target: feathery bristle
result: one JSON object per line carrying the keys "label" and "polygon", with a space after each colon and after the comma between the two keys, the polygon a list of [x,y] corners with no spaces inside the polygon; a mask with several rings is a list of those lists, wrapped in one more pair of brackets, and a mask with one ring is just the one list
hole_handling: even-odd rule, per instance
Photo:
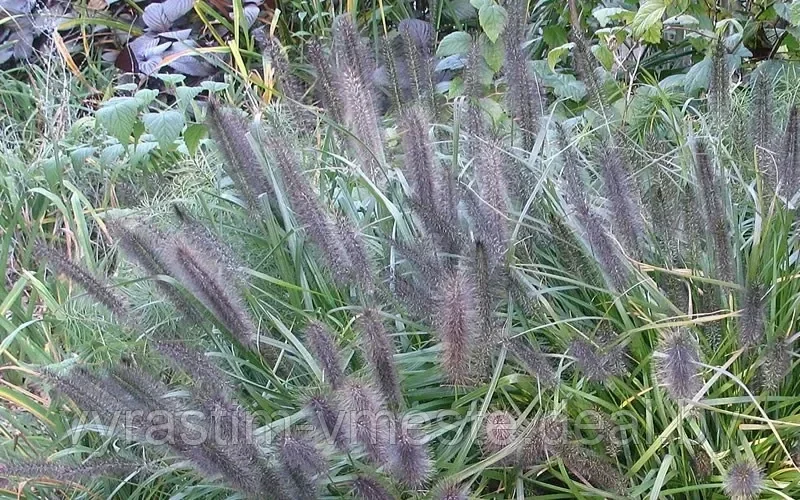
{"label": "feathery bristle", "polygon": [[688,329],[680,327],[667,330],[663,334],[656,353],[656,378],[675,402],[682,403],[694,397],[702,387],[703,383],[700,371],[700,357],[698,341]]}
{"label": "feathery bristle", "polygon": [[521,147],[526,151],[530,151],[534,148],[546,102],[538,79],[528,66],[528,58],[523,47],[526,41],[526,31],[528,19],[527,0],[509,0],[506,6],[508,13],[508,22],[504,32],[506,57],[505,58],[505,71],[507,88],[506,101],[512,117],[522,136]]}
{"label": "feathery bristle", "polygon": [[476,242],[474,261],[472,272],[474,276],[476,308],[479,323],[476,337],[475,348],[472,353],[473,375],[479,380],[484,380],[490,375],[489,370],[496,350],[502,339],[503,333],[503,326],[499,320],[494,317],[495,299],[492,289],[492,272],[487,254],[482,244]]}
{"label": "feathery bristle", "polygon": [[566,201],[570,206],[572,214],[583,232],[588,252],[596,261],[606,278],[608,286],[615,291],[621,291],[627,288],[629,280],[629,272],[615,244],[607,233],[603,220],[591,207],[587,198],[587,190],[580,173],[581,164],[574,146],[567,143],[563,130],[559,130],[559,140],[563,156],[563,189]]}
{"label": "feathery bristle", "polygon": [[375,478],[362,475],[358,475],[356,479],[352,482],[353,488],[353,497],[365,500],[394,500],[398,497],[389,492],[388,488],[379,480]]}
{"label": "feathery bristle", "polygon": [[427,36],[428,40],[418,40],[412,26],[418,26],[425,21],[413,20],[404,20],[399,23],[398,28],[400,38],[402,42],[402,50],[412,91],[412,98],[429,106],[432,112],[435,109],[433,75],[428,45],[433,44],[433,30],[428,30],[432,33]]}
{"label": "feathery bristle", "polygon": [[349,424],[342,411],[341,407],[334,397],[324,392],[318,392],[310,396],[306,404],[307,412],[311,423],[327,442],[331,442],[341,451],[348,451],[349,438],[350,434],[348,429],[346,428]]}
{"label": "feathery bristle", "polygon": [[478,320],[473,285],[465,272],[461,269],[456,269],[449,272],[443,279],[439,295],[441,298],[436,316],[437,324],[437,329],[442,346],[441,362],[445,373],[452,384],[465,385],[469,383],[473,375],[470,365],[476,333],[475,328]]}
{"label": "feathery bristle", "polygon": [[763,287],[757,284],[749,283],[745,288],[740,297],[740,315],[738,319],[738,325],[739,343],[741,347],[748,348],[756,347],[762,344],[765,339],[765,329],[764,292]]}
{"label": "feathery bristle", "polygon": [[589,43],[579,26],[572,26],[569,33],[569,40],[574,44],[573,49],[573,68],[579,80],[585,84],[589,105],[597,107],[599,109],[604,107],[604,98],[602,94],[602,85],[595,71],[597,66],[594,62]]}
{"label": "feathery bristle", "polygon": [[714,42],[714,51],[712,55],[711,71],[708,92],[708,108],[712,115],[717,126],[724,126],[729,115],[730,111],[730,73],[727,58],[727,51],[723,39],[719,39]]}
{"label": "feathery bristle", "polygon": [[792,350],[790,345],[784,340],[778,340],[769,344],[762,354],[762,358],[758,373],[760,385],[764,390],[771,391],[777,391],[792,368]]}
{"label": "feathery bristle", "polygon": [[117,386],[111,385],[82,367],[73,367],[67,374],[59,375],[49,372],[44,372],[43,377],[57,389],[68,397],[83,411],[87,413],[95,413],[105,421],[112,421],[116,415],[131,411],[143,409],[143,405],[129,394],[120,390]]}
{"label": "feathery bristle", "polygon": [[465,486],[458,482],[453,480],[445,479],[436,485],[432,490],[430,496],[432,500],[468,500],[468,487]]}
{"label": "feathery bristle", "polygon": [[792,106],[790,112],[781,144],[778,161],[778,179],[777,181],[778,189],[789,201],[795,196],[800,188],[800,120],[799,111],[797,106]]}
{"label": "feathery bristle", "polygon": [[395,407],[402,406],[402,401],[398,371],[394,359],[395,348],[394,341],[385,328],[379,311],[367,307],[356,320],[361,339],[361,348],[365,354],[384,399]]}
{"label": "feathery bristle", "polygon": [[630,179],[631,174],[625,163],[625,154],[624,149],[610,139],[601,152],[601,166],[600,171],[605,189],[605,193],[610,203],[610,211],[612,227],[612,232],[618,239],[630,257],[637,259],[641,257],[641,243],[643,238],[644,226],[641,214],[641,199],[634,181]]}
{"label": "feathery bristle", "polygon": [[92,459],[80,464],[70,464],[41,461],[19,462],[0,464],[0,477],[31,478],[47,478],[62,482],[71,482],[103,476],[126,476],[143,469],[145,465],[140,462],[113,457],[114,458],[100,458]]}
{"label": "feathery bristle", "polygon": [[602,456],[590,449],[573,442],[568,442],[557,446],[556,453],[570,472],[579,477],[583,478],[595,487],[618,494],[622,496],[627,489],[627,480],[622,473]]}
{"label": "feathery bristle", "polygon": [[509,346],[509,350],[531,376],[535,377],[544,387],[551,387],[557,382],[556,378],[556,374],[547,357],[540,352],[538,348],[533,346],[524,336],[518,336],[511,339]]}
{"label": "feathery bristle", "polygon": [[82,287],[90,297],[105,307],[112,313],[122,319],[129,314],[129,306],[126,299],[122,295],[117,293],[106,283],[100,278],[95,276],[88,270],[82,266],[71,261],[61,253],[47,248],[43,243],[35,244],[34,252],[38,259],[47,261],[48,265],[52,266],[57,273],[65,276]]}
{"label": "feathery bristle", "polygon": [[408,488],[419,488],[427,482],[431,474],[433,465],[428,447],[418,429],[400,425],[404,421],[401,417],[395,426],[396,430],[395,440],[389,447],[388,464],[391,476]]}
{"label": "feathery bristle", "polygon": [[309,238],[313,242],[328,265],[328,269],[338,285],[349,286],[355,281],[353,276],[355,265],[343,241],[336,223],[324,208],[301,169],[297,156],[290,146],[290,139],[276,131],[263,137],[268,151],[276,167],[280,171],[288,200],[297,219],[303,226]]}
{"label": "feathery bristle", "polygon": [[[347,13],[337,16],[334,21],[333,32],[334,51],[337,59],[337,65],[341,68],[351,68],[354,72],[353,77],[357,78],[366,85],[370,82],[374,69],[374,60],[369,50],[363,42],[359,34],[358,29],[351,14]],[[369,105],[373,104],[370,99]],[[371,91],[367,89],[370,95]]]}
{"label": "feathery bristle", "polygon": [[[112,231],[125,255],[132,260],[151,276],[164,275],[170,275],[169,263],[162,244],[169,238],[156,228],[145,224],[132,225],[122,222],[112,226]],[[157,288],[173,305],[183,316],[183,318],[193,324],[200,324],[203,320],[203,314],[172,285],[162,280],[158,279],[154,281]]]}
{"label": "feathery bristle", "polygon": [[723,489],[726,494],[730,496],[732,500],[753,500],[758,498],[765,485],[762,469],[755,462],[750,459],[740,459],[729,466],[723,477]]}
{"label": "feathery bristle", "polygon": [[376,85],[385,89],[384,93],[388,92],[391,103],[390,108],[400,109],[405,97],[405,93],[401,86],[400,78],[398,74],[397,62],[393,51],[392,44],[388,36],[384,35],[380,43],[383,58],[384,66],[377,70],[379,75],[376,79]]}
{"label": "feathery bristle", "polygon": [[326,325],[318,321],[312,321],[305,327],[305,337],[307,346],[318,363],[323,372],[323,379],[327,383],[334,389],[338,389],[343,383],[345,379],[345,375],[343,369],[343,362],[341,354],[335,340],[335,336]]}
{"label": "feathery bristle", "polygon": [[211,360],[207,358],[201,350],[178,339],[171,339],[159,338],[153,341],[153,345],[157,353],[161,355],[175,369],[182,371],[187,374],[192,381],[197,387],[200,393],[217,396],[228,397],[233,391],[223,371]]}
{"label": "feathery bristle", "polygon": [[751,132],[754,146],[758,148],[769,148],[774,138],[773,122],[774,104],[772,94],[772,82],[769,75],[762,65],[759,72],[752,87],[752,101],[750,109],[752,119],[751,126]]}
{"label": "feathery bristle", "polygon": [[373,263],[371,258],[363,235],[357,226],[349,219],[342,215],[335,215],[335,224],[336,234],[348,255],[353,266],[349,271],[350,279],[354,285],[359,286],[365,294],[370,295],[374,293],[377,286]]}
{"label": "feathery bristle", "polygon": [[278,460],[285,474],[287,474],[294,498],[316,498],[317,483],[316,478],[326,470],[326,462],[319,450],[312,442],[295,432],[287,431],[278,435],[273,443],[277,450]]}
{"label": "feathery bristle", "polygon": [[481,73],[485,63],[478,43],[474,41],[468,54],[464,78],[464,85],[465,105],[463,122],[466,135],[466,144],[464,148],[466,158],[473,158],[477,157],[479,141],[485,134],[485,127],[483,119],[483,113],[480,106],[480,100],[483,96],[483,87],[481,81]]}
{"label": "feathery bristle", "polygon": [[483,215],[482,219],[484,227],[478,227],[478,234],[483,234],[487,251],[493,266],[504,259],[508,246],[509,238],[506,217],[508,210],[508,196],[507,183],[505,178],[503,153],[500,145],[495,142],[480,141],[477,147],[477,156],[473,162],[480,201],[478,209]]}
{"label": "feathery bristle", "polygon": [[322,47],[318,41],[314,40],[308,44],[307,52],[309,60],[314,67],[317,73],[316,84],[319,95],[323,105],[328,114],[338,123],[344,123],[344,106],[340,97],[336,78],[332,67],[328,59],[325,55]]}
{"label": "feathery bristle", "polygon": [[613,376],[621,376],[624,372],[624,361],[622,357],[623,352],[621,348],[617,347],[607,350],[595,345],[581,337],[571,342],[569,352],[575,358],[576,366],[589,380],[603,382],[607,381]]}
{"label": "feathery bristle", "polygon": [[365,174],[375,183],[381,183],[383,179],[382,165],[385,159],[383,141],[383,133],[380,127],[372,96],[368,89],[368,80],[361,79],[353,68],[344,68],[339,78],[339,91],[344,107],[344,124],[348,127],[355,137],[350,143],[352,148],[355,152],[361,168],[365,170]]}
{"label": "feathery bristle", "polygon": [[349,420],[349,437],[361,445],[369,458],[375,464],[385,464],[387,460],[387,446],[390,441],[393,421],[389,421],[391,415],[387,412],[384,402],[379,393],[367,384],[361,381],[351,379],[346,382],[343,388],[339,391],[341,408],[348,412]]}
{"label": "feathery bristle", "polygon": [[[650,226],[658,248],[662,249],[662,254],[670,266],[677,264],[678,258],[678,240],[680,217],[680,194],[677,184],[672,181],[662,165],[658,162],[651,167],[656,171],[652,174],[652,180],[646,197]],[[656,146],[656,154],[663,155],[663,143],[659,142]]]}
{"label": "feathery bristle", "polygon": [[230,277],[222,272],[217,263],[209,258],[206,253],[199,253],[188,245],[186,241],[179,239],[175,239],[169,249],[170,268],[174,277],[215,316],[220,323],[243,345],[248,347],[254,345],[257,334],[257,329],[237,289],[231,283]]}
{"label": "feathery bristle", "polygon": [[428,135],[430,126],[422,108],[418,106],[412,106],[402,112],[399,118],[399,126],[404,156],[404,166],[413,189],[413,194],[419,204],[427,209],[436,209],[438,204],[438,192],[441,187],[438,183],[438,166],[434,150]]}
{"label": "feathery bristle", "polygon": [[[244,117],[239,114],[238,110],[225,108],[214,100],[210,100],[208,105],[207,122],[211,136],[224,159],[222,166],[237,188],[245,198],[250,209],[257,212],[262,205],[260,196],[266,194],[267,202],[270,206],[275,203],[275,195],[266,173],[248,139],[249,129],[247,122]],[[274,209],[272,213],[280,213]]]}
{"label": "feathery bristle", "polygon": [[512,415],[505,411],[496,411],[489,414],[484,421],[483,432],[482,447],[485,455],[490,455],[498,452],[515,441],[517,437],[517,426],[516,421]]}
{"label": "feathery bristle", "polygon": [[734,280],[735,269],[734,254],[731,248],[731,232],[726,209],[723,203],[723,192],[722,181],[717,174],[706,145],[702,140],[697,140],[695,144],[695,169],[708,233],[712,241],[717,275],[718,279],[730,282]]}
{"label": "feathery bristle", "polygon": [[280,85],[280,89],[285,102],[290,111],[292,118],[297,126],[302,129],[308,129],[314,124],[314,117],[303,105],[302,101],[303,97],[302,91],[296,78],[292,75],[288,59],[280,42],[276,36],[269,36],[267,39],[266,48],[277,80]]}

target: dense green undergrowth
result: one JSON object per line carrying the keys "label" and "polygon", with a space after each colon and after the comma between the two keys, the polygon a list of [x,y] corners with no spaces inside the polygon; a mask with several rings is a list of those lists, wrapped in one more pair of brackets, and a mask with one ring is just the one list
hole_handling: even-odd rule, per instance
{"label": "dense green undergrowth", "polygon": [[[307,46],[309,69],[318,76],[314,107],[277,42],[269,49],[279,100],[264,105],[235,78],[200,87],[169,76],[159,94],[122,84],[94,111],[93,94],[56,64],[31,75],[31,85],[8,82],[0,95],[14,123],[3,126],[2,256],[7,284],[2,300],[0,447],[0,495],[36,498],[296,498],[311,497],[416,498],[796,498],[800,493],[796,412],[797,255],[798,129],[793,65],[765,62],[734,85],[731,76],[741,61],[735,27],[725,22],[708,33],[706,84],[687,86],[688,75],[633,85],[606,69],[580,32],[567,33],[572,69],[554,80],[546,61],[529,63],[528,27],[520,3],[511,3],[499,58],[485,31],[453,51],[467,68],[445,87],[435,85],[427,46],[402,30],[375,65],[383,65],[389,84],[375,89],[369,53],[350,17],[337,17],[331,44]],[[325,409],[355,418],[352,433],[324,435]],[[209,439],[188,442],[198,429]],[[234,109],[245,102],[250,118]]]}

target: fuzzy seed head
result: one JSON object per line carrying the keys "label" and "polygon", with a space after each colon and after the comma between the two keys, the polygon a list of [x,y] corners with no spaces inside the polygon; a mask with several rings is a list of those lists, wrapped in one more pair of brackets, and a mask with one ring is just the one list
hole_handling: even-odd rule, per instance
{"label": "fuzzy seed head", "polygon": [[674,401],[680,403],[690,399],[701,389],[703,383],[700,372],[700,366],[699,345],[694,335],[687,328],[675,328],[666,331],[663,335],[658,347],[656,366],[656,378]]}
{"label": "fuzzy seed head", "polygon": [[307,346],[318,363],[323,372],[323,378],[333,389],[337,389],[344,383],[345,377],[343,369],[343,361],[333,333],[326,325],[318,321],[312,321],[306,326],[305,333]]}
{"label": "fuzzy seed head", "polygon": [[762,469],[756,463],[749,459],[740,459],[729,466],[723,478],[723,489],[726,494],[730,496],[732,500],[752,500],[758,497],[764,486],[764,481]]}
{"label": "fuzzy seed head", "polygon": [[446,479],[442,481],[434,487],[431,493],[431,498],[434,500],[468,500],[468,495],[469,491],[467,487],[456,481]]}
{"label": "fuzzy seed head", "polygon": [[496,411],[489,414],[484,421],[483,438],[483,446],[485,450],[484,454],[492,454],[497,452],[514,442],[517,432],[517,426],[516,421],[511,414],[505,411]]}
{"label": "fuzzy seed head", "polygon": [[400,387],[398,371],[394,359],[395,348],[394,341],[386,329],[383,321],[378,310],[371,308],[366,308],[356,321],[361,336],[361,347],[365,354],[384,399],[393,405],[398,406],[402,404],[402,398]]}
{"label": "fuzzy seed head", "polygon": [[389,470],[395,479],[408,488],[418,488],[424,485],[431,475],[433,465],[427,445],[421,434],[416,428],[406,427],[402,425],[396,425],[396,438],[389,448]]}
{"label": "fuzzy seed head", "polygon": [[442,346],[441,362],[443,369],[451,383],[461,385],[468,384],[471,378],[470,361],[474,345],[477,316],[473,285],[467,274],[462,269],[456,269],[448,273],[443,280],[440,293],[441,298],[437,314],[437,328]]}
{"label": "fuzzy seed head", "polygon": [[375,478],[363,475],[359,475],[353,482],[353,493],[355,497],[364,500],[395,500],[397,497],[389,492],[386,486],[383,485],[382,482]]}

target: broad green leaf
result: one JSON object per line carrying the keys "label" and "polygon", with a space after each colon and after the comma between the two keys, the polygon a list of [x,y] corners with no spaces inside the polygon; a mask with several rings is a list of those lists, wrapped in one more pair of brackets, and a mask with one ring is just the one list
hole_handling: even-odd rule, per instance
{"label": "broad green leaf", "polygon": [[606,45],[600,44],[591,47],[591,50],[596,59],[599,61],[606,70],[610,70],[614,63],[614,58],[613,54]]}
{"label": "broad green leaf", "polygon": [[202,92],[205,90],[201,87],[186,86],[182,86],[175,89],[179,105],[182,109],[186,109],[190,104],[193,99]]}
{"label": "broad green leaf", "polygon": [[609,7],[605,8],[600,8],[593,11],[592,14],[597,20],[601,27],[605,27],[613,21],[622,21],[628,24],[632,22],[636,14],[634,12],[618,7]]}
{"label": "broad green leaf", "polygon": [[568,35],[566,29],[561,24],[554,24],[543,27],[543,39],[549,48],[554,48],[562,45],[568,43]]}
{"label": "broad green leaf", "polygon": [[569,53],[570,50],[574,47],[574,43],[570,42],[563,45],[554,48],[549,51],[547,57],[547,62],[549,67],[551,71],[555,71],[555,67],[564,55]]}
{"label": "broad green leaf", "polygon": [[194,155],[198,148],[200,142],[207,132],[207,127],[203,124],[190,124],[184,133],[184,140],[189,154]]}
{"label": "broad green leaf", "polygon": [[498,38],[505,28],[507,21],[507,13],[505,9],[493,1],[483,4],[479,11],[479,20],[480,24],[487,36],[492,42],[496,42]]}
{"label": "broad green leaf", "polygon": [[531,64],[532,69],[540,78],[543,84],[547,87],[551,88],[557,97],[580,101],[586,96],[586,89],[584,84],[578,80],[573,75],[567,74],[556,73],[550,70],[546,61],[533,61]]}
{"label": "broad green leaf", "polygon": [[102,125],[112,136],[118,139],[121,143],[126,144],[130,141],[130,137],[136,123],[139,104],[135,98],[131,97],[115,97],[106,102],[96,113],[96,121]]}
{"label": "broad green leaf", "polygon": [[482,7],[488,3],[490,3],[494,0],[470,0],[470,2],[469,2],[476,10],[480,10]]}
{"label": "broad green leaf", "polygon": [[185,75],[179,74],[157,74],[155,76],[167,84],[176,85],[183,82],[186,79]]}
{"label": "broad green leaf", "polygon": [[226,83],[222,82],[207,81],[203,81],[200,85],[204,89],[210,92],[220,92],[227,89],[230,86]]}
{"label": "broad green leaf", "polygon": [[472,43],[472,38],[470,34],[462,31],[458,31],[449,34],[442,39],[437,50],[437,57],[446,57],[452,55],[468,53]]}
{"label": "broad green leaf", "polygon": [[134,94],[134,97],[137,101],[142,107],[147,106],[159,95],[159,91],[154,89],[141,89]]}
{"label": "broad green leaf", "polygon": [[684,82],[684,88],[687,94],[692,94],[697,91],[708,87],[712,65],[712,60],[707,57],[691,67],[687,73]]}
{"label": "broad green leaf", "polygon": [[787,2],[779,2],[774,4],[774,8],[779,17],[787,21],[794,26],[800,25],[800,0],[793,0],[791,3]]}
{"label": "broad green leaf", "polygon": [[503,41],[502,39],[496,42],[492,42],[482,36],[482,51],[484,59],[489,68],[494,72],[496,72],[500,70],[503,64],[505,55]]}
{"label": "broad green leaf", "polygon": [[143,120],[146,131],[154,136],[162,148],[167,148],[179,137],[184,125],[184,118],[182,113],[174,110],[168,110],[157,113],[148,113],[143,116]]}
{"label": "broad green leaf", "polygon": [[659,43],[662,25],[662,18],[666,10],[666,6],[663,0],[647,0],[641,4],[631,23],[634,35],[648,43]]}

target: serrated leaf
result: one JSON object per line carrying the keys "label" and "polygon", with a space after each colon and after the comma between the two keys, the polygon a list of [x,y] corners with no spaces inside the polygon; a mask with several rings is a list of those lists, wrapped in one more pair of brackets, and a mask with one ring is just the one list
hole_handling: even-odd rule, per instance
{"label": "serrated leaf", "polygon": [[101,151],[100,158],[100,162],[104,165],[110,165],[117,161],[123,154],[126,150],[124,144],[113,144],[106,147]]}
{"label": "serrated leaf", "polygon": [[566,29],[562,26],[558,24],[543,27],[543,38],[546,44],[550,49],[568,43],[568,35]]}
{"label": "serrated leaf", "polygon": [[436,55],[439,57],[445,57],[455,55],[460,55],[468,53],[472,43],[472,38],[470,34],[462,31],[447,34],[440,42]]}
{"label": "serrated leaf", "polygon": [[175,89],[179,105],[182,109],[186,109],[193,99],[198,95],[205,90],[201,87],[182,86]]}
{"label": "serrated leaf", "polygon": [[210,92],[219,92],[227,89],[229,85],[227,83],[210,81],[201,81],[201,87],[206,90]]}
{"label": "serrated leaf", "polygon": [[596,59],[597,59],[606,70],[611,70],[614,63],[614,56],[607,46],[602,44],[591,46],[591,50]]}
{"label": "serrated leaf", "polygon": [[159,93],[159,91],[155,89],[141,89],[135,93],[133,97],[137,100],[141,107],[145,107],[155,100]]}
{"label": "serrated leaf", "polygon": [[626,23],[631,23],[635,17],[636,13],[622,8],[614,7],[603,8],[595,9],[592,14],[598,22],[601,27],[604,27],[608,25],[613,21],[621,21]]}
{"label": "serrated leaf", "polygon": [[181,74],[157,74],[159,75],[154,75],[165,83],[173,85],[177,85],[178,83],[182,83],[186,78],[186,76]]}
{"label": "serrated leaf", "polygon": [[145,141],[137,144],[131,154],[130,165],[135,167],[139,165],[148,158],[151,152],[159,146],[159,142],[151,142]]}
{"label": "serrated leaf", "polygon": [[130,141],[130,137],[136,123],[137,116],[139,105],[138,101],[132,97],[115,97],[106,102],[95,114],[96,121],[102,125],[107,130],[109,134],[118,139],[121,143],[126,144]]}
{"label": "serrated leaf", "polygon": [[555,67],[564,55],[569,53],[570,50],[574,47],[574,43],[570,42],[554,48],[549,51],[547,57],[547,63],[551,71],[555,71]]}
{"label": "serrated leaf", "polygon": [[148,133],[152,134],[162,148],[167,148],[178,138],[185,124],[183,114],[174,110],[168,110],[157,113],[148,113],[143,116],[143,122]]}
{"label": "serrated leaf", "polygon": [[491,2],[493,0],[470,0],[469,2],[476,10],[480,10],[484,5]]}
{"label": "serrated leaf", "polygon": [[687,73],[684,80],[684,89],[687,94],[692,94],[699,90],[706,89],[709,83],[712,66],[712,61],[708,56],[701,61],[692,66]]}
{"label": "serrated leaf", "polygon": [[194,155],[197,151],[201,140],[207,135],[207,127],[203,124],[190,124],[184,133],[184,142],[190,155]]}
{"label": "serrated leaf", "polygon": [[636,13],[631,23],[634,36],[643,40],[648,43],[656,43],[660,41],[660,37],[662,26],[662,18],[666,10],[666,6],[663,0],[647,0],[641,4],[639,9]]}
{"label": "serrated leaf", "polygon": [[485,38],[483,38],[482,49],[484,59],[488,67],[494,72],[498,72],[503,65],[505,52],[502,39],[496,42],[492,42]]}
{"label": "serrated leaf", "polygon": [[507,12],[503,7],[493,1],[483,5],[479,10],[479,22],[484,32],[492,42],[496,42],[499,37],[504,31],[507,21]]}
{"label": "serrated leaf", "polygon": [[556,96],[561,98],[570,99],[574,101],[581,101],[586,95],[586,89],[584,83],[578,80],[573,75],[556,73],[550,70],[546,61],[537,60],[531,63],[532,68],[545,86],[551,88]]}

